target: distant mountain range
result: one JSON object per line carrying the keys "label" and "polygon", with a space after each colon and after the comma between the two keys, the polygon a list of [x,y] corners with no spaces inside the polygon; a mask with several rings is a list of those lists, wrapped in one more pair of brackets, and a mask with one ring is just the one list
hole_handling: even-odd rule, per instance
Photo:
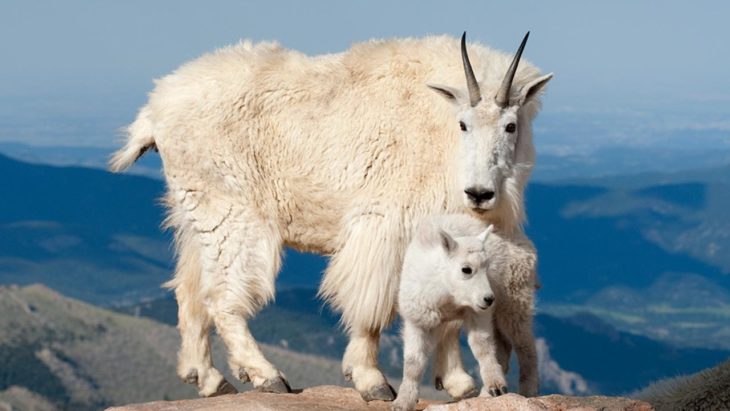
{"label": "distant mountain range", "polygon": [[670,175],[644,175],[599,180],[583,180],[557,185],[530,184],[527,195],[530,224],[527,229],[539,252],[539,273],[543,287],[540,291],[541,309],[557,315],[568,315],[588,310],[621,329],[686,346],[730,348],[730,235],[730,220],[725,212],[730,205],[730,181],[722,177],[730,175],[730,167]]}
{"label": "distant mountain range", "polygon": [[43,286],[36,285],[23,288],[0,287],[0,306],[3,314],[0,319],[0,392],[14,386],[24,387],[45,398],[60,409],[95,410],[114,404],[166,398],[189,398],[197,394],[191,387],[180,383],[175,374],[176,330],[149,320],[133,318],[110,312],[66,298]]}
{"label": "distant mountain range", "polygon": [[[725,213],[730,205],[729,166],[674,174],[645,174],[636,176],[531,184],[527,191],[528,233],[539,249],[539,274],[542,287],[538,292],[540,312],[564,318],[569,325],[578,314],[587,312],[618,330],[646,336],[677,346],[730,350],[730,221]],[[71,297],[106,306],[129,305],[163,296],[160,284],[168,279],[173,267],[169,234],[159,229],[164,213],[158,202],[164,187],[160,180],[131,175],[113,175],[101,170],[72,166],[53,166],[27,163],[0,155],[0,185],[7,194],[0,202],[0,284],[42,283]],[[316,287],[326,263],[325,258],[289,250],[277,283],[280,290]],[[547,338],[549,350],[563,369],[576,371],[565,364],[571,364]],[[342,342],[327,332],[325,336],[337,349]],[[276,331],[295,334],[293,326]],[[325,346],[317,342],[303,352]],[[600,386],[614,391],[623,387]],[[334,318],[322,325],[331,328]],[[270,320],[266,326],[279,327]]]}
{"label": "distant mountain range", "polygon": [[[105,170],[112,150],[107,148],[93,147],[43,146],[33,146],[20,143],[8,142],[0,142],[0,153],[17,160],[34,164],[62,166],[72,166]],[[133,169],[129,170],[130,174],[146,176],[159,179],[162,177],[161,171],[161,162],[159,156],[148,156],[143,157],[136,162]]]}
{"label": "distant mountain range", "polygon": [[164,188],[158,180],[128,175],[113,175],[100,170],[77,167],[60,167],[23,163],[0,155],[0,186],[6,194],[0,202],[0,284],[19,284],[42,283],[73,297],[96,303],[110,303],[116,301],[137,301],[141,298],[160,295],[159,285],[169,277],[171,267],[170,236],[159,229],[164,213],[158,202]]}

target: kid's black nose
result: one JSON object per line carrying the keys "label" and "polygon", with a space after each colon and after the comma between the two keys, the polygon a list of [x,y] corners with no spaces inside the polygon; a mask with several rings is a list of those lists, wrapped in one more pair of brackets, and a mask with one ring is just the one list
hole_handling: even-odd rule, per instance
{"label": "kid's black nose", "polygon": [[486,296],[488,297],[484,297],[484,299],[483,299],[487,307],[491,306],[493,304],[494,300],[494,296]]}

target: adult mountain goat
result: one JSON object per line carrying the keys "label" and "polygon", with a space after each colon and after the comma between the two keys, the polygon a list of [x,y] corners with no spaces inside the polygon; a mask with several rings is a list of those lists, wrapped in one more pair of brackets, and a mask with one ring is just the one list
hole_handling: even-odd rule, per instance
{"label": "adult mountain goat", "polygon": [[[379,335],[393,318],[402,259],[414,226],[426,215],[464,211],[494,225],[503,236],[523,237],[523,190],[534,162],[531,123],[540,107],[539,95],[551,77],[519,59],[527,37],[514,57],[473,44],[468,50],[477,70],[473,71],[464,41],[443,37],[373,41],[355,45],[345,53],[309,57],[271,43],[253,44],[246,42],[211,53],[187,64],[157,82],[156,87],[128,131],[128,142],[111,160],[110,170],[123,171],[151,147],[159,150],[167,183],[168,224],[175,229],[178,264],[172,282],[179,305],[179,328],[182,339],[177,373],[187,382],[196,383],[201,395],[209,396],[232,390],[212,364],[208,336],[213,323],[229,350],[229,364],[233,374],[262,391],[284,392],[290,389],[282,373],[264,357],[246,324],[272,297],[283,245],[331,256],[319,293],[340,312],[350,338],[341,367],[365,399],[393,399],[393,392],[377,365]],[[514,346],[520,362],[522,393],[536,395],[538,383],[531,306],[517,313],[520,327],[498,328],[504,360]],[[450,364],[449,369],[464,372],[460,364]],[[534,257],[528,266],[534,271]]]}

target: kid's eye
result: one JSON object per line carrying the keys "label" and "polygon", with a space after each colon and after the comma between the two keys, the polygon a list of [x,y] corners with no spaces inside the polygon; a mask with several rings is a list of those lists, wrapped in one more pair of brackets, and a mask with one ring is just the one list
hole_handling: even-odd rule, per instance
{"label": "kid's eye", "polygon": [[462,121],[459,122],[459,123],[461,131],[466,131],[467,129],[466,124]]}
{"label": "kid's eye", "polygon": [[463,266],[465,267],[462,267],[462,273],[467,274],[471,274],[472,272],[472,268],[467,266]]}
{"label": "kid's eye", "polygon": [[506,125],[505,130],[506,132],[511,133],[515,132],[516,128],[516,124],[514,123],[510,123]]}

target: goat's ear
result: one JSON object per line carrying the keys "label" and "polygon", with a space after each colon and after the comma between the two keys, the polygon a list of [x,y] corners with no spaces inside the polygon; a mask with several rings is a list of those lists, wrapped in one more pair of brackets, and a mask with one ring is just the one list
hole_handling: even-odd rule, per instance
{"label": "goat's ear", "polygon": [[437,93],[448,101],[455,105],[459,105],[469,101],[465,92],[459,89],[447,86],[434,84],[426,84],[429,88]]}
{"label": "goat's ear", "polygon": [[458,246],[456,242],[449,234],[442,230],[439,230],[439,235],[441,242],[442,246],[449,255],[454,252]]}
{"label": "goat's ear", "polygon": [[523,86],[520,92],[519,101],[519,105],[521,106],[533,99],[539,96],[542,92],[547,83],[552,79],[554,73],[552,73],[539,77]]}
{"label": "goat's ear", "polygon": [[494,226],[490,224],[481,234],[479,234],[477,238],[478,238],[480,242],[485,243],[490,234],[493,232]]}

